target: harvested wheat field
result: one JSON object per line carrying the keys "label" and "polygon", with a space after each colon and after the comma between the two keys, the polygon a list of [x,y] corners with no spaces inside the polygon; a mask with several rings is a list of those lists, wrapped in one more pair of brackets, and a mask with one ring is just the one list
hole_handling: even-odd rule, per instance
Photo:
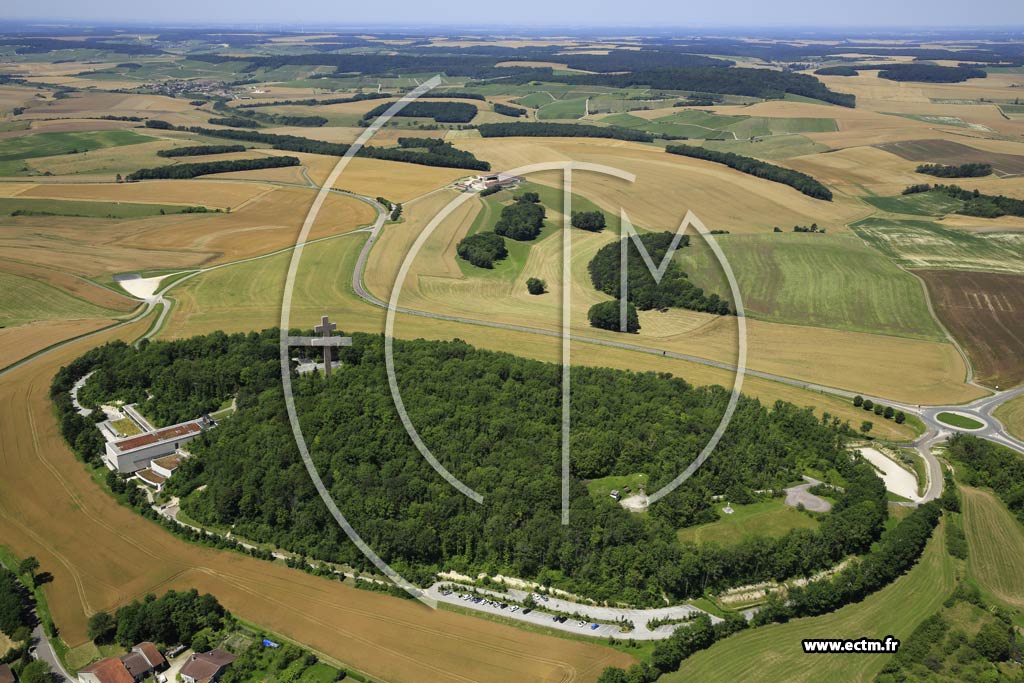
{"label": "harvested wheat field", "polygon": [[112,324],[114,320],[104,319],[82,319],[78,320],[50,320],[12,327],[0,327],[0,370],[20,360],[52,345],[68,339],[92,332]]}
{"label": "harvested wheat field", "polygon": [[213,180],[193,179],[189,180],[157,180],[133,183],[120,183],[38,184],[22,192],[19,196],[142,203],[194,205],[203,205],[209,208],[236,209],[247,201],[265,192],[272,190],[273,186],[260,183],[223,183]]}
{"label": "harvested wheat field", "polygon": [[927,284],[935,310],[945,325],[964,347],[970,359],[978,381],[990,386],[998,386],[1005,389],[1024,382],[1024,276],[1018,275],[975,272],[935,270],[921,270],[916,272]]}
{"label": "harvested wheat field", "polygon": [[192,587],[213,593],[232,612],[310,646],[383,681],[594,681],[606,665],[628,666],[633,658],[608,648],[541,635],[445,611],[430,611],[421,604],[352,588],[279,565],[185,543],[112,499],[95,484],[61,441],[47,394],[55,370],[100,341],[136,336],[149,324],[144,321],[50,353],[4,376],[0,397],[9,407],[0,426],[0,455],[7,484],[0,493],[0,535],[19,556],[35,555],[55,579],[45,587],[60,634],[73,646],[85,641],[86,620],[96,610],[109,609],[149,592]]}
{"label": "harvested wheat field", "polygon": [[342,189],[372,197],[382,196],[394,202],[405,202],[446,185],[456,180],[474,174],[469,170],[424,166],[376,159],[360,158],[352,158],[335,185],[336,189]]}
{"label": "harvested wheat field", "polygon": [[124,312],[128,312],[137,306],[137,302],[113,290],[99,285],[89,280],[56,270],[26,263],[6,260],[0,260],[0,273],[12,274],[30,278],[54,287],[68,294],[98,307]]}

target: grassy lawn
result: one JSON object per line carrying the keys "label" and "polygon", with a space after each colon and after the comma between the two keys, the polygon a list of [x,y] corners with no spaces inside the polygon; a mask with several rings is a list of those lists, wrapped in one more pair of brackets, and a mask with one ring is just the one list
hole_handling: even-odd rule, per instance
{"label": "grassy lawn", "polygon": [[862,636],[880,638],[890,634],[899,639],[906,639],[918,624],[939,609],[954,587],[955,563],[945,550],[943,527],[940,525],[918,562],[908,573],[859,603],[849,605],[827,615],[797,619],[784,624],[775,624],[745,631],[722,641],[684,661],[679,671],[662,676],[660,683],[680,683],[694,681],[705,683],[734,683],[738,681],[786,681],[790,683],[843,683],[872,681],[891,656],[886,654],[828,655],[807,656],[801,648],[802,638],[856,638]]}
{"label": "grassy lawn", "polygon": [[994,415],[1006,428],[1011,434],[1020,439],[1024,439],[1024,396],[1020,396],[999,406],[995,411]]}
{"label": "grassy lawn", "polygon": [[591,495],[602,497],[609,496],[612,490],[618,490],[624,498],[636,493],[642,489],[646,489],[647,475],[642,473],[635,473],[626,475],[613,475],[591,480],[586,483],[587,489]]}
{"label": "grassy lawn", "polygon": [[901,195],[890,197],[864,197],[865,201],[883,211],[892,213],[925,216],[940,216],[954,212],[962,206],[963,202],[940,192],[922,192],[908,195]]}
{"label": "grassy lawn", "polygon": [[82,201],[51,199],[21,198],[0,198],[0,215],[5,214],[11,215],[17,211],[31,214],[107,218],[136,218],[168,214],[183,213],[187,207],[179,205],[171,205],[94,201]]}
{"label": "grassy lawn", "polygon": [[964,415],[960,415],[955,413],[943,412],[936,416],[939,421],[948,425],[964,429],[978,429],[984,427],[983,423]]}
{"label": "grassy lawn", "polygon": [[20,168],[24,159],[79,153],[103,148],[151,142],[154,138],[128,130],[110,130],[108,131],[45,133],[0,139],[0,174],[8,175]]}
{"label": "grassy lawn", "polygon": [[785,505],[782,498],[775,498],[768,501],[744,505],[732,505],[734,512],[730,515],[720,512],[727,501],[716,503],[715,508],[720,514],[720,519],[715,522],[681,529],[676,533],[681,542],[690,541],[697,543],[715,542],[721,545],[731,545],[750,535],[777,537],[794,528],[816,528],[820,522],[808,514]]}
{"label": "grassy lawn", "polygon": [[577,119],[585,115],[587,97],[577,97],[552,101],[548,98],[548,103],[541,106],[537,114],[539,119]]}
{"label": "grassy lawn", "polygon": [[855,232],[870,244],[905,267],[963,270],[980,270],[992,272],[1024,273],[1024,233],[973,233],[946,227],[930,221],[920,220],[897,220],[878,218],[867,218],[851,225]]}
{"label": "grassy lawn", "polygon": [[[857,238],[846,235],[791,233],[771,233],[762,235],[721,235],[716,238],[736,274],[748,316],[769,321],[933,340],[945,338],[929,313],[922,288],[917,280]],[[695,239],[690,248],[679,252],[680,263],[696,284],[730,299],[718,262],[703,240]]]}

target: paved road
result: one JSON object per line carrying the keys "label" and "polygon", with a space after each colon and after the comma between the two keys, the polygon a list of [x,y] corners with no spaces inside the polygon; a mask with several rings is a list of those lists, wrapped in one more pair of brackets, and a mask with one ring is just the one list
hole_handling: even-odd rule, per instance
{"label": "paved road", "polygon": [[831,510],[832,504],[827,500],[809,492],[809,489],[822,483],[822,482],[807,476],[803,476],[807,483],[791,487],[785,489],[786,495],[785,504],[794,507],[802,503],[804,508],[813,512],[827,512]]}
{"label": "paved road", "polygon": [[52,677],[53,683],[74,683],[75,679],[64,668],[53,649],[40,621],[32,631],[32,636],[36,650],[35,653],[36,658],[45,661],[49,664],[52,671]]}

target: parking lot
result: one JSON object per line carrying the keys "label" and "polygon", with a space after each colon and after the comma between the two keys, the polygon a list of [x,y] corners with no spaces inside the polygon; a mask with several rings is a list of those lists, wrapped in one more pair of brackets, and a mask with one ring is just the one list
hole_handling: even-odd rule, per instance
{"label": "parking lot", "polygon": [[[511,589],[505,592],[476,588],[442,581],[426,589],[429,596],[439,601],[538,625],[597,638],[648,640],[665,639],[682,624],[667,624],[651,630],[646,626],[653,619],[681,619],[703,613],[699,609],[686,605],[646,610],[585,605],[526,591]],[[635,628],[631,631],[623,632],[618,624],[609,623],[621,619],[631,620]],[[524,605],[531,596],[535,604],[532,608]],[[713,623],[721,620],[712,616]]]}

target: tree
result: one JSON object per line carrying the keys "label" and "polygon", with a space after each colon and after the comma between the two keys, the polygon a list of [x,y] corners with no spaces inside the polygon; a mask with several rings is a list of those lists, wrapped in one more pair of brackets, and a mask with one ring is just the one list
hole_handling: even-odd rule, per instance
{"label": "tree", "polygon": [[895,415],[894,419],[897,424],[901,424],[905,423],[906,419],[906,414],[902,411],[897,411]]}
{"label": "tree", "polygon": [[490,269],[494,267],[494,262],[506,257],[508,253],[504,239],[499,235],[492,232],[484,232],[470,235],[462,239],[457,245],[456,251],[459,257],[478,267]]}
{"label": "tree", "polygon": [[38,659],[32,661],[25,666],[22,670],[19,677],[21,683],[50,683],[50,679],[51,667],[45,660]]}
{"label": "tree", "polygon": [[29,556],[20,561],[18,568],[18,574],[29,574],[34,584],[35,578],[35,573],[39,568],[39,561],[33,556]]}
{"label": "tree", "polygon": [[863,409],[867,411],[871,411],[874,406],[874,402],[870,399],[864,400],[862,405]]}
{"label": "tree", "polygon": [[982,626],[973,642],[973,646],[983,656],[991,662],[1001,662],[1009,658],[1011,642],[1010,632],[1007,626],[999,621],[993,621]]}
{"label": "tree", "polygon": [[861,424],[860,430],[862,434],[867,435],[871,431],[873,427],[873,423],[870,421],[863,421]]}
{"label": "tree", "polygon": [[895,409],[890,406],[886,406],[883,414],[886,419],[893,419],[895,415]]}
{"label": "tree", "polygon": [[[588,316],[591,326],[608,330],[621,331],[620,316],[620,303],[617,299],[596,304],[589,309]],[[640,328],[639,320],[636,307],[631,303],[627,303],[627,313],[626,317],[627,327],[626,331],[630,333],[638,332]]]}
{"label": "tree", "polygon": [[87,630],[88,637],[94,642],[98,644],[104,644],[112,642],[117,625],[116,621],[113,616],[103,610],[92,615],[88,621]]}
{"label": "tree", "polygon": [[853,406],[856,407],[861,407],[864,402],[864,398],[860,395],[858,395],[854,397],[853,402]]}
{"label": "tree", "polygon": [[527,281],[526,283],[528,291],[531,295],[539,295],[545,293],[546,289],[546,282],[540,279],[531,277]]}
{"label": "tree", "polygon": [[882,404],[875,404],[873,410],[874,414],[881,416],[885,410],[885,406]]}

